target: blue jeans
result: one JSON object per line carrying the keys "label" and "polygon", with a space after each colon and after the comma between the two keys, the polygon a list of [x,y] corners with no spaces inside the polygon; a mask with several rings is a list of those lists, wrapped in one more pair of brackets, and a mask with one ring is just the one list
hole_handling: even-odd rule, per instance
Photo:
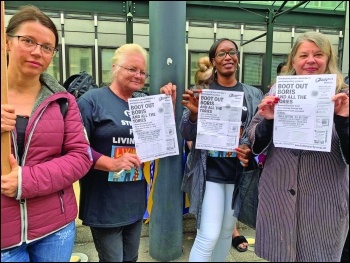
{"label": "blue jeans", "polygon": [[45,237],[41,239],[28,244],[24,243],[21,245],[13,248],[7,249],[1,251],[1,262],[69,262],[74,247],[75,235],[76,231],[75,220],[60,230]]}
{"label": "blue jeans", "polygon": [[143,220],[141,219],[134,223],[129,225],[118,227],[110,228],[90,227],[96,249],[98,253],[100,263],[101,262],[121,262],[125,261],[132,262],[136,262],[138,258],[138,253],[141,235],[142,225]]}

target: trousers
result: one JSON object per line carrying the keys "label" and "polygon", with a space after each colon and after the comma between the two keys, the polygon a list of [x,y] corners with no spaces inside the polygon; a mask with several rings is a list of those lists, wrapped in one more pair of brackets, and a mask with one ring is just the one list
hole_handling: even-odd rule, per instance
{"label": "trousers", "polygon": [[90,227],[96,249],[98,253],[100,263],[101,262],[121,262],[125,261],[132,262],[136,262],[138,258],[138,253],[141,235],[143,220],[141,219],[134,223],[127,225],[119,227],[108,228],[94,227]]}
{"label": "trousers", "polygon": [[207,181],[202,206],[200,229],[197,229],[197,233],[189,258],[189,262],[225,262],[231,246],[233,229],[237,221],[237,218],[233,216],[233,212],[231,204],[234,187],[234,184],[221,184]]}
{"label": "trousers", "polygon": [[23,243],[19,246],[13,248],[7,249],[1,251],[1,262],[69,262],[74,247],[74,243],[76,230],[75,221],[73,221],[63,228],[39,240],[29,243]]}

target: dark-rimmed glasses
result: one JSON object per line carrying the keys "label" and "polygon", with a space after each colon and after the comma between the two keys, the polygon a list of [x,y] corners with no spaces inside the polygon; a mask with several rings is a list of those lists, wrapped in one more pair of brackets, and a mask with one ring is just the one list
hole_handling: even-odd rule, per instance
{"label": "dark-rimmed glasses", "polygon": [[33,51],[39,45],[43,54],[49,56],[54,56],[58,50],[58,49],[46,44],[40,44],[33,40],[32,38],[24,36],[16,35],[7,35],[10,37],[17,37],[18,39],[19,45],[22,46],[20,47],[29,51]]}
{"label": "dark-rimmed glasses", "polygon": [[221,58],[225,58],[227,54],[232,58],[236,55],[238,55],[239,51],[237,50],[232,50],[228,51],[221,51],[215,54],[216,57]]}
{"label": "dark-rimmed glasses", "polygon": [[129,73],[130,74],[134,76],[138,74],[141,75],[139,76],[145,79],[149,77],[150,75],[148,73],[134,69],[135,68],[127,68],[118,64],[115,65],[117,65],[124,69],[126,69]]}

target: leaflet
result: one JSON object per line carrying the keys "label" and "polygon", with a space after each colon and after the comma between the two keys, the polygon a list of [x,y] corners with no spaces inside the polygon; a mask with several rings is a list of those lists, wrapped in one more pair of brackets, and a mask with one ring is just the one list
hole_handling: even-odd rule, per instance
{"label": "leaflet", "polygon": [[199,99],[197,129],[196,149],[201,149],[234,152],[239,143],[242,111],[244,92],[216,90],[203,89]]}
{"label": "leaflet", "polygon": [[142,162],[144,162],[156,159],[179,154],[175,120],[173,109],[173,104],[170,96],[163,94],[155,95],[128,99],[131,121],[135,144],[136,152]]}
{"label": "leaflet", "polygon": [[335,94],[336,86],[336,74],[324,74],[320,75],[277,76],[276,91],[275,95],[279,97],[280,101],[275,105],[273,141],[275,146],[294,149],[330,152],[331,148],[332,129],[333,125],[334,103],[330,98]]}

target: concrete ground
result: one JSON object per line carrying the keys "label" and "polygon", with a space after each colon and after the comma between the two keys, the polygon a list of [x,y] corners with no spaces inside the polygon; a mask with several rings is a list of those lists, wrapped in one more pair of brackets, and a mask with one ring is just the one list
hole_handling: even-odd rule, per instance
{"label": "concrete ground", "polygon": [[[80,219],[76,219],[77,233],[75,244],[71,261],[90,262],[98,262],[98,256],[94,245],[89,227],[83,226]],[[186,214],[183,218],[183,251],[180,257],[169,262],[188,262],[189,254],[193,244],[196,235],[195,222],[194,216],[190,214]],[[228,256],[225,262],[268,262],[256,256],[254,252],[254,244],[250,244],[247,252],[239,252],[232,247]],[[162,261],[152,258],[149,254],[149,237],[148,232],[149,224],[144,224],[142,230],[139,252],[138,262],[160,262]],[[255,230],[251,229],[240,223],[238,223],[238,227],[239,233],[248,239],[250,238],[254,239],[255,235]],[[75,182],[74,187],[77,199],[79,198],[79,185]]]}

